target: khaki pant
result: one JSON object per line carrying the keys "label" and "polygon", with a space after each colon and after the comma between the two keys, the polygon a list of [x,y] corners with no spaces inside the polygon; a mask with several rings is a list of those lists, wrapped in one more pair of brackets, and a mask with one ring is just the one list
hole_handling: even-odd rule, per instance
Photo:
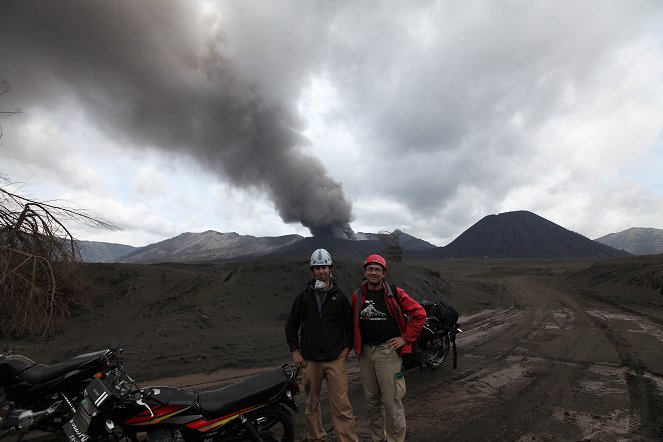
{"label": "khaki pant", "polygon": [[378,345],[362,345],[360,359],[360,370],[365,400],[369,408],[370,430],[373,441],[401,442],[405,440],[406,428],[406,421],[402,400],[406,391],[405,382],[401,358],[398,353],[386,344]]}
{"label": "khaki pant", "polygon": [[328,362],[308,361],[303,371],[303,381],[307,400],[305,414],[308,441],[326,440],[327,435],[322,425],[320,406],[320,393],[323,379],[327,379],[327,387],[330,403],[332,421],[339,441],[343,442],[347,441],[358,442],[354,417],[348,394],[348,381],[345,359],[336,359]]}

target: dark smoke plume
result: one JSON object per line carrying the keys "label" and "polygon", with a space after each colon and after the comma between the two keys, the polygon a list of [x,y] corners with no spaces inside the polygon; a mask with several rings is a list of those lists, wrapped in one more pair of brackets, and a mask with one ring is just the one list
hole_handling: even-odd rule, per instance
{"label": "dark smoke plume", "polygon": [[221,35],[205,35],[201,25],[201,17],[192,3],[184,1],[106,1],[72,0],[52,2],[5,0],[0,5],[0,77],[11,83],[14,99],[27,112],[30,107],[47,107],[74,98],[99,127],[129,146],[149,147],[188,154],[213,171],[220,171],[238,186],[258,188],[269,194],[284,222],[300,222],[314,234],[354,237],[350,227],[351,205],[344,195],[341,185],[328,176],[321,162],[300,150],[308,142],[301,136],[292,103],[279,103],[264,98],[259,85],[249,84],[240,77],[232,61],[223,56]]}

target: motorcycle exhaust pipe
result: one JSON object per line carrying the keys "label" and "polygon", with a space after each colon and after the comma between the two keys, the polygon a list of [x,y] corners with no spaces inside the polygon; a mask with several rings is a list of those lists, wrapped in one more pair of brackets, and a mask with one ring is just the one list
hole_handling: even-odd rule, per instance
{"label": "motorcycle exhaust pipe", "polygon": [[257,442],[264,442],[250,421],[244,415],[240,415],[239,418],[241,423],[247,430],[253,439]]}

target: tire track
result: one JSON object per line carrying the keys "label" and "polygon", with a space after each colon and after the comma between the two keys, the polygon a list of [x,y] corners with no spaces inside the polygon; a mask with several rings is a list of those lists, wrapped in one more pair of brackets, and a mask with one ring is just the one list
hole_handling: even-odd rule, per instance
{"label": "tire track", "polygon": [[[629,429],[652,439],[659,438],[663,432],[663,397],[653,375],[646,370],[646,366],[637,353],[633,351],[633,347],[621,333],[621,330],[611,325],[611,321],[619,319],[624,320],[624,316],[607,313],[606,311],[591,311],[591,315],[597,327],[601,328],[619,356],[622,365],[626,370],[626,380],[631,404],[632,414],[629,424]],[[638,321],[631,309],[620,309],[622,312],[627,312],[632,315],[626,317],[628,321]],[[654,333],[653,336],[660,339],[660,330],[656,329],[659,333]],[[610,303],[611,310],[617,307]]]}
{"label": "tire track", "polygon": [[[424,418],[455,422],[446,437],[457,440],[544,440],[559,439],[570,440],[627,438],[628,434],[650,437],[656,432],[644,429],[640,422],[652,420],[649,415],[643,417],[641,411],[634,410],[630,374],[614,364],[590,360],[585,356],[595,351],[595,325],[581,304],[569,294],[541,286],[529,278],[511,277],[504,280],[505,286],[518,306],[480,312],[463,325],[470,339],[459,341],[460,348],[465,349],[460,364],[467,367],[460,373],[446,377],[447,384],[441,383],[427,390],[421,388],[423,394],[447,409],[439,412],[430,411],[424,406],[412,406]],[[557,347],[549,351],[547,343],[556,343]],[[465,402],[459,406],[453,402]]]}

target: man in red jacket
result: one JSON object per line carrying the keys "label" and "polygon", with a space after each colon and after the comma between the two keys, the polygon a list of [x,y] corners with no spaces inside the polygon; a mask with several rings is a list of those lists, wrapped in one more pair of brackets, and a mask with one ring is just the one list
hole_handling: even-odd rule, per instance
{"label": "man in red jacket", "polygon": [[[425,323],[426,315],[424,308],[400,288],[396,287],[395,294],[385,279],[387,268],[386,260],[379,255],[371,255],[364,261],[364,274],[366,279],[352,295],[352,307],[354,319],[354,349],[358,358],[365,400],[369,408],[370,428],[373,441],[405,441],[406,423],[402,399],[406,390],[401,354],[412,352],[412,345],[418,337]],[[407,314],[410,319],[407,322],[403,314]]]}

